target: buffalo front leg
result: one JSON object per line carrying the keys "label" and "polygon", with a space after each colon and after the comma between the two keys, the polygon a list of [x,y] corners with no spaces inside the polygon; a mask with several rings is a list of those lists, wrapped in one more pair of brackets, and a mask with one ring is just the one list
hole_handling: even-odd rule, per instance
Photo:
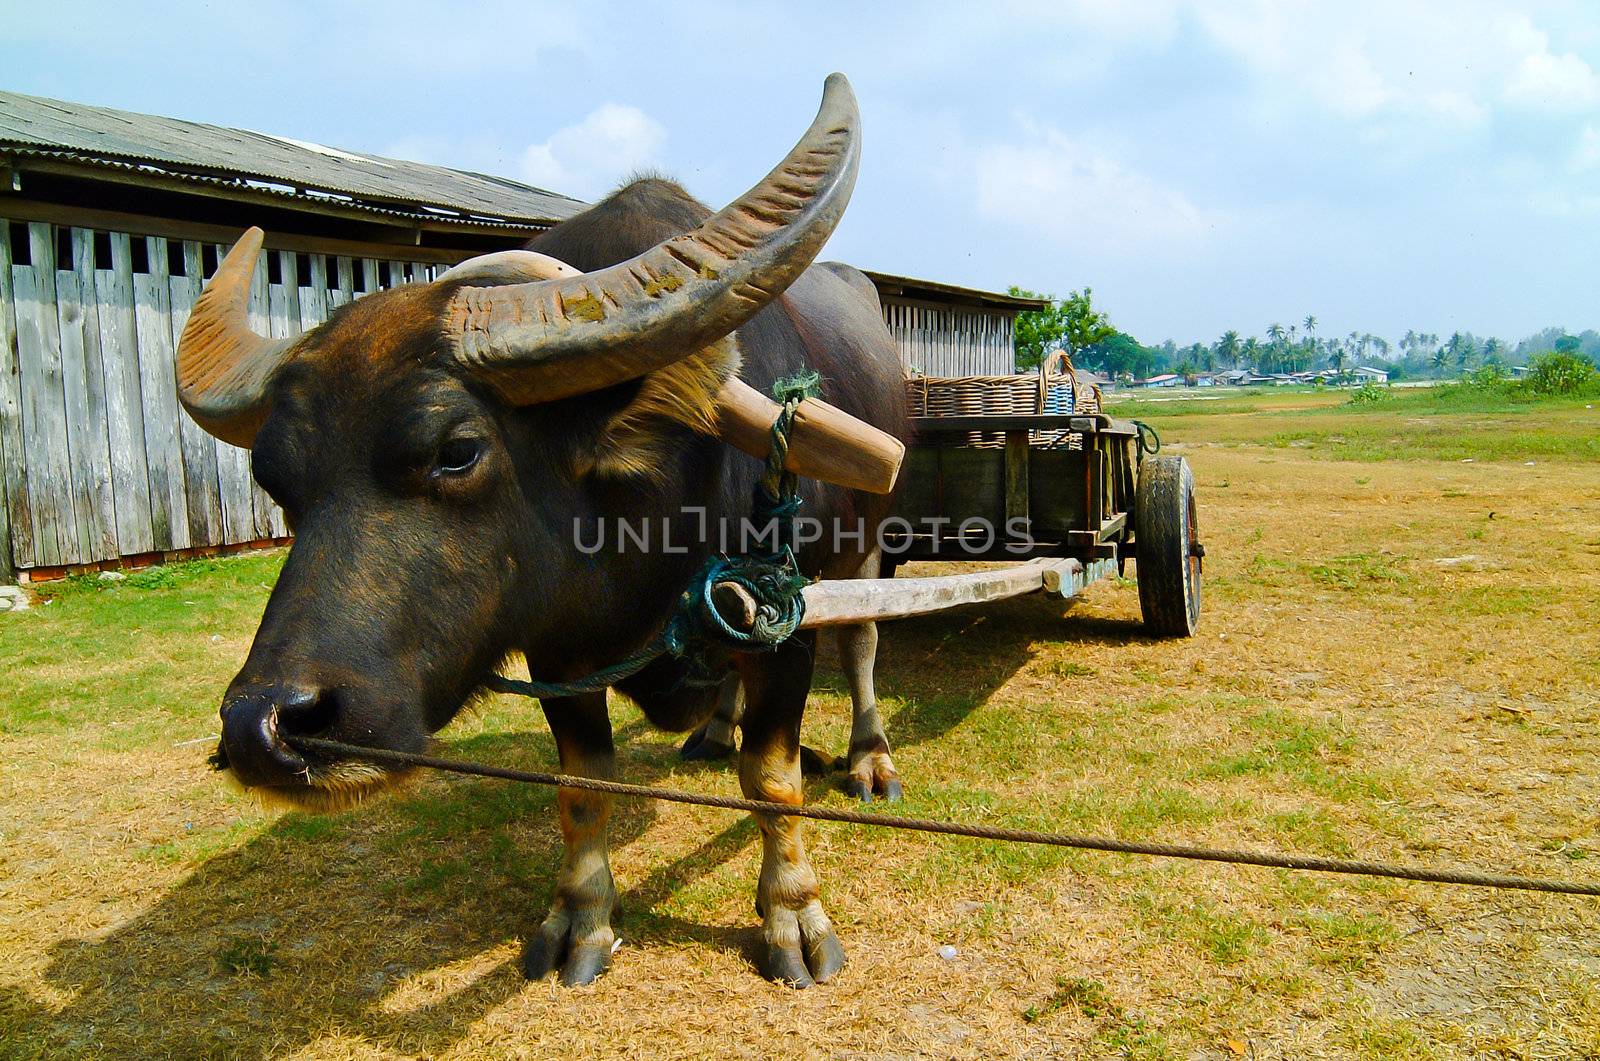
{"label": "buffalo front leg", "polygon": [[[844,951],[820,902],[817,875],[806,857],[800,819],[786,815],[756,814],[763,844],[756,906],[763,919],[760,969],[767,978],[802,988],[831,979],[844,964]],[[804,802],[800,761],[800,725],[811,681],[814,635],[800,633],[773,653],[742,658],[740,669],[747,690],[739,762],[740,785],[747,798],[794,805]]]}
{"label": "buffalo front leg", "polygon": [[[615,937],[610,923],[617,898],[608,858],[606,831],[613,798],[610,794],[562,788],[557,797],[564,851],[550,912],[523,950],[523,966],[526,977],[537,980],[558,969],[562,984],[579,985],[591,983],[608,967]],[[610,780],[614,773],[614,746],[604,692],[541,701],[557,745],[563,773]]]}
{"label": "buffalo front leg", "polygon": [[890,755],[889,745],[877,707],[875,694],[874,667],[878,641],[877,624],[869,623],[840,627],[837,634],[842,666],[850,691],[853,711],[851,739],[848,754],[847,793],[867,803],[877,795],[888,801],[899,800],[902,795],[902,786]]}

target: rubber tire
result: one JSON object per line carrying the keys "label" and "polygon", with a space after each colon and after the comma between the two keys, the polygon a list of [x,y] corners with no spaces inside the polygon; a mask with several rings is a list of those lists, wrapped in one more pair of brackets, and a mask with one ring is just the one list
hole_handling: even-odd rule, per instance
{"label": "rubber tire", "polygon": [[1134,515],[1137,575],[1142,617],[1148,631],[1155,636],[1174,638],[1193,636],[1197,628],[1201,609],[1201,564],[1195,548],[1198,533],[1192,473],[1184,457],[1149,457],[1140,464]]}

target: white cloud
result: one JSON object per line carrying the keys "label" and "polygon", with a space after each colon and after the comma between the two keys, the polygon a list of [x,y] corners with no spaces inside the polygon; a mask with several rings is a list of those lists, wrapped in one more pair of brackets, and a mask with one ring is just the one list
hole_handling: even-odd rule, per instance
{"label": "white cloud", "polygon": [[977,169],[977,208],[981,218],[1046,233],[1056,239],[1071,241],[1076,251],[1087,255],[1125,257],[1153,251],[1191,248],[1207,239],[1220,222],[1219,216],[1195,205],[1182,191],[1161,183],[1057,131],[1026,123],[1021,143],[980,148]]}
{"label": "white cloud", "polygon": [[591,112],[580,121],[558,131],[544,141],[525,148],[520,160],[521,175],[532,184],[582,198],[593,198],[603,194],[631,172],[657,163],[668,134],[664,126],[638,107],[607,102]]}
{"label": "white cloud", "polygon": [[1544,49],[1522,56],[1505,89],[1506,100],[1519,104],[1553,110],[1578,110],[1594,106],[1600,99],[1600,78],[1584,59],[1572,53],[1555,55]]}
{"label": "white cloud", "polygon": [[1335,4],[1289,4],[1256,0],[1191,4],[1190,15],[1204,33],[1262,81],[1272,100],[1304,99],[1342,118],[1365,122],[1422,119],[1442,132],[1482,127],[1498,102],[1551,110],[1574,110],[1600,103],[1600,78],[1585,59],[1574,52],[1553,53],[1549,34],[1523,13],[1495,0],[1462,0],[1448,5],[1412,0],[1348,0]]}
{"label": "white cloud", "polygon": [[1591,124],[1585,126],[1579,136],[1579,141],[1571,160],[1571,167],[1574,171],[1581,172],[1600,168],[1600,127]]}
{"label": "white cloud", "polygon": [[1372,114],[1393,102],[1395,94],[1367,54],[1352,42],[1345,42],[1331,49],[1326,62],[1315,66],[1309,73],[1310,77],[1320,82],[1316,89],[1334,112],[1357,119]]}

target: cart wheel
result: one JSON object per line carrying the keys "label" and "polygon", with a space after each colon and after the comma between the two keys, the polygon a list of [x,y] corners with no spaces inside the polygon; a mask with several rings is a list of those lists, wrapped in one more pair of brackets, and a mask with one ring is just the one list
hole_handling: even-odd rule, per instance
{"label": "cart wheel", "polygon": [[1138,583],[1142,616],[1147,629],[1158,637],[1191,637],[1197,628],[1201,607],[1201,563],[1204,552],[1198,540],[1193,475],[1183,457],[1149,457],[1140,466],[1134,515]]}

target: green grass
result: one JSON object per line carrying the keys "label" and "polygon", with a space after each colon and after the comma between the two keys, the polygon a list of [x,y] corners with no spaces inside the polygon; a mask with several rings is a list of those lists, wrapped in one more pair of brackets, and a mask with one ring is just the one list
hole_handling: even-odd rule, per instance
{"label": "green grass", "polygon": [[1023,1013],[1024,1021],[1037,1022],[1064,1010],[1075,1010],[1084,1016],[1093,1019],[1108,1014],[1120,1015],[1122,1009],[1109,998],[1104,984],[1094,979],[1078,977],[1070,978],[1057,976],[1055,991],[1040,1004],[1027,1008]]}
{"label": "green grass", "polygon": [[1272,940],[1265,928],[1250,917],[1216,908],[1208,902],[1175,903],[1162,895],[1141,890],[1132,896],[1132,903],[1147,925],[1166,938],[1183,942],[1200,955],[1221,966],[1236,965],[1257,954]]}
{"label": "green grass", "polygon": [[283,559],[277,552],[157,567],[115,583],[84,576],[41,585],[34,610],[0,624],[0,734],[33,735],[74,730],[92,735],[104,751],[139,746],[175,719],[193,719],[195,738],[214,730],[218,693],[240,664],[237,646],[227,642],[254,625]]}
{"label": "green grass", "polygon": [[267,977],[277,965],[276,945],[264,939],[245,936],[232,936],[214,953],[214,961],[219,970],[237,976]]}
{"label": "green grass", "polygon": [[1479,461],[1592,461],[1600,457],[1600,399],[1580,397],[1534,398],[1512,392],[1463,387],[1390,390],[1381,401],[1351,405],[1348,391],[1265,390],[1219,400],[1181,399],[1161,403],[1139,398],[1116,399],[1106,407],[1113,415],[1143,419],[1155,426],[1166,441],[1186,444],[1261,445],[1276,449],[1302,451],[1316,458],[1368,463],[1394,460]]}
{"label": "green grass", "polygon": [[1333,557],[1322,562],[1305,564],[1305,571],[1316,583],[1341,589],[1367,591],[1377,586],[1393,586],[1408,582],[1409,578],[1400,565],[1404,558],[1380,554],[1361,553]]}
{"label": "green grass", "polygon": [[1313,960],[1319,964],[1351,972],[1366,970],[1383,947],[1396,939],[1397,933],[1392,923],[1375,916],[1337,912],[1311,911],[1299,915],[1294,919],[1296,925],[1307,933],[1313,944]]}

